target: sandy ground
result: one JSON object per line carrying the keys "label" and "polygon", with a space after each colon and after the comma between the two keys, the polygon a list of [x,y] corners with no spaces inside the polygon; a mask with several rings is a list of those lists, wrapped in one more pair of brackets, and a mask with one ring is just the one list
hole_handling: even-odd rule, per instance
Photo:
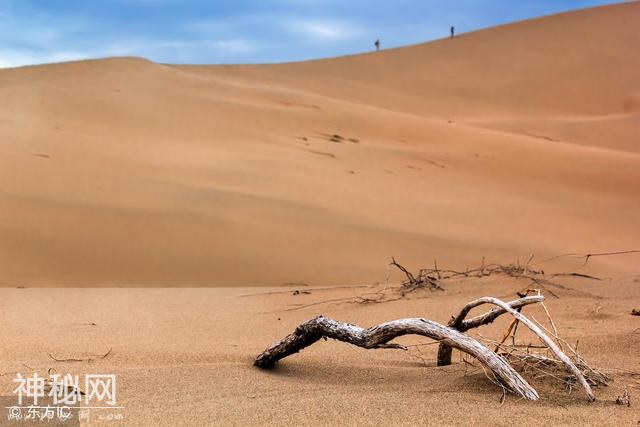
{"label": "sandy ground", "polygon": [[[361,424],[368,425],[463,424],[526,425],[636,425],[640,420],[640,358],[640,318],[629,314],[632,307],[640,307],[639,276],[624,279],[597,281],[576,278],[559,281],[568,289],[548,288],[559,297],[548,296],[547,304],[562,336],[572,343],[579,341],[579,350],[592,365],[610,374],[614,380],[609,387],[596,389],[597,403],[586,403],[584,394],[576,388],[569,394],[560,383],[527,377],[542,396],[539,402],[525,402],[511,395],[501,404],[501,392],[479,369],[460,362],[459,353],[454,352],[452,367],[435,367],[436,345],[413,347],[407,352],[396,350],[364,350],[333,341],[322,341],[283,361],[271,372],[252,367],[252,359],[267,346],[291,332],[299,323],[320,314],[366,326],[402,317],[426,317],[443,323],[464,304],[475,297],[491,295],[511,300],[528,282],[496,277],[448,283],[446,292],[418,292],[396,302],[365,305],[352,303],[353,298],[376,290],[368,288],[315,289],[310,287],[149,289],[0,289],[1,330],[0,395],[11,394],[15,372],[46,374],[51,367],[58,373],[116,373],[118,381],[118,404],[124,406],[124,422],[133,425],[250,425]],[[502,319],[472,334],[498,338],[505,330],[509,319]],[[111,348],[108,358],[86,362],[56,362],[49,357],[82,359],[106,353]],[[630,409],[613,403],[626,387],[634,404]],[[530,306],[523,312],[541,321],[545,319],[542,309]],[[397,340],[408,345],[430,342],[420,337],[404,337]],[[293,295],[294,290],[306,290],[312,293]]]}
{"label": "sandy ground", "polygon": [[[635,248],[640,236],[640,54],[640,3],[635,2],[548,17],[485,30],[435,42],[369,54],[294,64],[239,66],[169,66],[130,57],[0,70],[0,284],[7,286],[276,286],[289,281],[331,286],[374,282],[392,255],[410,264],[425,264],[437,259],[461,268],[487,258],[503,262],[535,254],[541,257],[570,252],[593,252]],[[635,265],[624,258],[610,259],[612,272],[633,274]]]}
{"label": "sandy ground", "polygon": [[[116,373],[126,422],[133,425],[465,424],[637,425],[640,421],[640,317],[630,316],[631,309],[640,307],[640,254],[580,259],[566,256],[539,267],[548,272],[575,271],[603,277],[601,281],[563,275],[543,291],[562,335],[592,363],[614,377],[610,387],[596,390],[598,401],[589,405],[577,388],[570,393],[550,379],[530,379],[542,396],[540,402],[524,402],[510,396],[501,404],[501,392],[478,367],[464,363],[456,352],[452,367],[435,367],[436,345],[413,347],[407,352],[388,350],[367,351],[336,342],[320,342],[267,372],[252,367],[252,359],[268,345],[290,333],[298,323],[320,314],[366,326],[402,317],[425,317],[444,323],[466,302],[480,295],[512,299],[529,282],[497,276],[446,283],[446,292],[417,291],[396,302],[356,304],[354,298],[380,290],[391,255],[413,270],[434,264],[462,270],[487,262],[539,261],[554,255],[640,249],[640,3],[635,2],[536,19],[463,35],[459,37],[377,53],[292,64],[239,66],[172,66],[134,58],[117,58],[0,70],[0,396],[10,394],[16,372]],[[509,319],[478,331],[486,337],[500,337]],[[631,409],[613,403],[626,387],[633,401]],[[417,345],[426,341],[407,336],[399,342]],[[539,307],[524,310],[543,320]],[[54,358],[93,359],[58,363]],[[395,271],[389,283],[402,279]]]}

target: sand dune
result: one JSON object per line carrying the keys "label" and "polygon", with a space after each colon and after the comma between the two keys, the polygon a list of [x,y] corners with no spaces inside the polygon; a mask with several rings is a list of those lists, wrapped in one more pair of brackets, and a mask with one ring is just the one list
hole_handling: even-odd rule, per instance
{"label": "sand dune", "polygon": [[[411,266],[430,265],[434,259],[458,267],[477,264],[482,257],[503,262],[522,257],[635,248],[640,240],[640,55],[640,3],[635,2],[568,13],[465,34],[457,38],[369,54],[292,64],[237,66],[171,66],[134,58],[119,58],[0,70],[0,284],[7,286],[137,286],[276,285],[286,282],[304,282],[316,285],[366,283],[382,280],[391,254]],[[634,271],[638,258],[624,256],[601,261],[598,267],[621,274]]]}

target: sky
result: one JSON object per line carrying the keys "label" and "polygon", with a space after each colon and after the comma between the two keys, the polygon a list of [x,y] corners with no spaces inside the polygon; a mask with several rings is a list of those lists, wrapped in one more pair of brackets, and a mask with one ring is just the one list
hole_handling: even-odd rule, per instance
{"label": "sky", "polygon": [[448,36],[450,26],[454,25],[458,33],[569,10],[607,4],[615,2],[595,0],[264,0],[0,0],[0,68],[110,56],[141,56],[156,62],[201,64],[287,62],[357,53],[373,49],[373,42],[379,38],[383,48],[413,44]]}

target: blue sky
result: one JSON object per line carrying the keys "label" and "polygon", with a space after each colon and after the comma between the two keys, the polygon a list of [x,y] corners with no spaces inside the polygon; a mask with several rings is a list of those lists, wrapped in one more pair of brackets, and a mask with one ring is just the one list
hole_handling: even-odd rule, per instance
{"label": "blue sky", "polygon": [[374,40],[380,37],[383,48],[416,43],[446,36],[452,24],[461,32],[568,10],[606,4],[615,2],[594,0],[360,0],[240,0],[231,1],[211,0],[0,0],[0,67],[5,67],[109,56],[142,56],[157,62],[174,63],[251,63],[292,61],[356,53],[372,49]]}

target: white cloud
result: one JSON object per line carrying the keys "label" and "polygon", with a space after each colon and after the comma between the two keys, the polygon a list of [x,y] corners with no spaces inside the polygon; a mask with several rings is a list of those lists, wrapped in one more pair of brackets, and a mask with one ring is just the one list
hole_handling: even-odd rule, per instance
{"label": "white cloud", "polygon": [[79,16],[52,17],[48,15],[44,15],[31,11],[30,15],[14,13],[13,9],[5,4],[6,8],[0,11],[0,39],[2,43],[0,47],[0,68],[15,67],[42,63],[61,62],[82,59],[89,57],[84,41],[79,38],[77,43],[69,43],[70,38],[72,40],[90,26]]}
{"label": "white cloud", "polygon": [[218,36],[222,35],[240,37],[244,34],[251,33],[267,34],[270,38],[278,34],[294,34],[309,39],[332,40],[341,40],[355,37],[362,34],[361,29],[353,23],[330,19],[308,19],[298,16],[270,13],[268,14],[249,14],[223,20],[207,20],[188,23],[184,28],[188,31],[203,36]]}
{"label": "white cloud", "polygon": [[242,39],[200,40],[166,40],[122,39],[103,44],[93,44],[81,50],[59,50],[55,47],[42,49],[32,49],[28,48],[16,49],[0,49],[0,68],[7,68],[28,65],[70,61],[84,59],[117,56],[141,56],[159,62],[186,62],[199,63],[203,56],[220,60],[245,56],[256,52],[257,48],[254,42]]}
{"label": "white cloud", "polygon": [[222,53],[227,54],[246,54],[251,53],[256,51],[254,44],[246,40],[240,39],[231,39],[227,40],[219,40],[211,42],[211,45]]}
{"label": "white cloud", "polygon": [[2,49],[0,52],[0,68],[7,68],[46,63],[63,62],[90,58],[91,56],[86,53],[75,51],[57,51],[43,52],[26,49]]}
{"label": "white cloud", "polygon": [[175,57],[181,60],[197,61],[200,56],[204,53],[211,53],[221,56],[240,55],[249,54],[255,51],[255,45],[251,41],[243,39],[218,39],[220,40],[195,39],[155,40],[145,39],[129,39],[125,40],[119,40],[99,50],[101,56],[120,56],[133,55],[142,56],[159,61],[170,61],[169,58]]}
{"label": "white cloud", "polygon": [[359,36],[363,32],[354,24],[345,22],[335,21],[309,20],[289,20],[286,25],[289,31],[305,36],[316,39],[327,40],[343,40]]}

